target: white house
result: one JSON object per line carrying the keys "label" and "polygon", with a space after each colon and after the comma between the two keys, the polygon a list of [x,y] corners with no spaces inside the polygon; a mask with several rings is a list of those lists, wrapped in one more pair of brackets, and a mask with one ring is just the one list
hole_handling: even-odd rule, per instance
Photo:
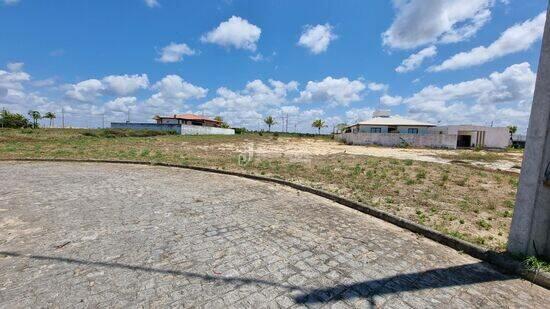
{"label": "white house", "polygon": [[391,116],[389,111],[377,111],[373,114],[373,118],[347,127],[336,137],[349,144],[366,145],[372,144],[384,146],[402,146],[407,145],[419,147],[446,148],[452,149],[461,148],[505,148],[509,146],[509,136],[508,129],[504,127],[491,127],[471,125],[458,125],[440,126],[430,123],[413,120],[395,116]]}

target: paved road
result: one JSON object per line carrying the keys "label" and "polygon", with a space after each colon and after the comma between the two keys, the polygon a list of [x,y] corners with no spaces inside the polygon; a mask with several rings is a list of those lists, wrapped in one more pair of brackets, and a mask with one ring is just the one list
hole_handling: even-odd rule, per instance
{"label": "paved road", "polygon": [[280,186],[233,177],[188,170],[134,165],[57,163],[3,163],[0,168],[0,307],[156,307],[173,306],[213,308],[220,307],[363,307],[414,308],[515,307],[543,308],[550,298],[550,291],[497,272],[478,260],[379,220],[315,196]]}

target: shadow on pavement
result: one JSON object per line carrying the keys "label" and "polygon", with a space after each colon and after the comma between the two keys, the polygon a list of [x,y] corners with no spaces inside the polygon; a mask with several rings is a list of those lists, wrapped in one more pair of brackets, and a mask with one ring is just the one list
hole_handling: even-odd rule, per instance
{"label": "shadow on pavement", "polygon": [[336,285],[331,287],[312,290],[305,294],[299,295],[294,299],[296,303],[303,304],[312,304],[329,302],[357,298],[368,299],[374,307],[373,297],[389,294],[395,294],[403,292],[459,286],[487,282],[511,280],[517,278],[512,276],[506,275],[492,269],[491,264],[484,262],[477,263],[430,270],[415,273],[401,274],[389,277],[349,284]]}
{"label": "shadow on pavement", "polygon": [[5,256],[25,258],[38,260],[53,261],[74,264],[95,266],[116,268],[155,273],[175,275],[176,276],[183,276],[191,278],[198,278],[207,281],[218,281],[226,283],[231,283],[237,285],[256,284],[280,287],[290,291],[303,289],[292,285],[286,285],[260,279],[235,277],[226,277],[222,275],[216,275],[216,276],[183,271],[162,269],[131,265],[113,262],[106,262],[90,261],[71,258],[58,257],[35,255],[30,255],[13,252],[8,252],[0,251],[0,256],[4,255]]}
{"label": "shadow on pavement", "polygon": [[374,307],[373,297],[389,294],[395,294],[403,292],[467,285],[486,282],[511,280],[518,277],[506,275],[492,269],[491,264],[484,262],[429,270],[415,273],[401,274],[384,278],[348,284],[341,284],[318,289],[309,289],[297,286],[278,283],[261,279],[249,278],[216,276],[183,271],[162,269],[108,262],[90,261],[70,258],[23,254],[15,252],[6,252],[0,251],[0,255],[6,256],[75,264],[118,268],[139,271],[197,278],[207,281],[216,281],[238,285],[256,284],[283,288],[289,291],[297,291],[301,294],[293,298],[297,304],[317,304],[357,298],[368,299]]}

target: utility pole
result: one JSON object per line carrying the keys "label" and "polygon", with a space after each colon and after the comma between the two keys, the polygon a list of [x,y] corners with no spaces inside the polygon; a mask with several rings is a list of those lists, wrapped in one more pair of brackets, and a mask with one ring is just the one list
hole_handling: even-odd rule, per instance
{"label": "utility pole", "polygon": [[536,82],[528,129],[524,154],[516,200],[508,241],[508,251],[515,254],[539,256],[544,259],[550,259],[550,239],[549,235],[550,227],[550,194],[550,11],[547,11],[547,16],[542,43],[542,49],[539,62]]}
{"label": "utility pole", "polygon": [[64,130],[65,126],[65,121],[64,114],[65,116],[64,108],[62,108],[62,127]]}
{"label": "utility pole", "polygon": [[128,109],[127,112],[127,123],[131,122],[130,121],[130,109]]}
{"label": "utility pole", "polygon": [[105,115],[103,112],[102,117],[102,127],[104,130],[105,126]]}

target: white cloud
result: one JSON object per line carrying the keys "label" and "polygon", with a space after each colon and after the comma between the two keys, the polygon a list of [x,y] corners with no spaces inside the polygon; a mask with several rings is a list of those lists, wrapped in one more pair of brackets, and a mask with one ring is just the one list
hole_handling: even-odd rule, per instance
{"label": "white cloud", "polygon": [[351,102],[359,101],[361,98],[361,94],[366,87],[362,81],[356,80],[351,81],[347,78],[342,78],[336,79],[329,76],[319,82],[313,81],[309,81],[306,86],[305,90],[300,92],[300,97],[295,100],[298,102],[312,102],[329,103],[332,105],[339,105],[346,106]]}
{"label": "white cloud", "polygon": [[261,32],[260,28],[237,16],[233,16],[226,21],[223,22],[216,28],[201,37],[202,42],[217,44],[228,48],[232,47],[238,49],[243,49],[253,51],[255,51],[257,47],[257,43],[260,38]]}
{"label": "white cloud", "polygon": [[417,53],[411,55],[402,62],[401,65],[394,70],[399,73],[403,73],[412,71],[418,68],[423,62],[427,58],[434,57],[437,53],[437,48],[433,45],[423,49]]}
{"label": "white cloud", "polygon": [[249,56],[249,58],[255,62],[259,62],[265,60],[264,56],[260,53],[257,54],[252,56]]}
{"label": "white cloud", "polygon": [[535,83],[536,75],[532,70],[527,62],[509,66],[502,72],[494,72],[487,78],[481,78],[454,84],[450,84],[440,87],[429,85],[414,95],[402,101],[409,106],[409,114],[417,118],[436,123],[440,120],[444,123],[470,123],[487,124],[494,120],[495,125],[506,125],[512,123],[526,129]]}
{"label": "white cloud", "polygon": [[371,118],[374,111],[372,108],[367,107],[365,108],[356,108],[347,110],[345,114],[347,122],[351,124],[352,123],[357,123],[357,122]]}
{"label": "white cloud", "polygon": [[160,2],[159,4],[158,0],[144,0],[146,5],[149,7],[153,8],[154,7],[158,7],[160,6]]}
{"label": "white cloud", "polygon": [[68,98],[83,102],[89,102],[100,96],[102,91],[105,90],[105,87],[101,81],[96,79],[89,79],[72,85],[68,85],[69,89],[64,93]]}
{"label": "white cloud", "polygon": [[436,66],[430,67],[428,71],[435,71],[454,70],[482,64],[503,56],[514,53],[526,50],[535,42],[541,38],[543,33],[546,16],[546,12],[543,12],[534,18],[513,26],[504,31],[498,39],[488,46],[479,46],[467,52],[462,52],[455,55]]}
{"label": "white cloud", "polygon": [[288,102],[287,97],[289,93],[297,91],[298,83],[293,80],[287,83],[271,79],[266,83],[260,80],[255,80],[247,83],[244,89],[236,91],[223,87],[218,88],[216,92],[217,96],[198,107],[209,115],[221,115],[226,119],[231,119],[231,124],[238,126],[249,126],[259,128],[262,122],[262,115],[280,115],[283,109],[285,113],[293,113],[297,112],[296,106],[280,106]]}
{"label": "white cloud", "polygon": [[105,103],[104,107],[107,111],[116,112],[126,113],[127,112],[135,107],[137,101],[137,97],[120,97]]}
{"label": "white cloud", "polygon": [[171,43],[161,49],[163,50],[159,53],[160,57],[155,60],[160,62],[167,63],[179,62],[183,60],[183,56],[191,56],[197,54],[194,50],[190,48],[184,43]]}
{"label": "white cloud", "polygon": [[152,95],[147,101],[148,104],[158,106],[165,106],[182,104],[185,101],[193,98],[198,99],[203,98],[207,95],[208,91],[207,89],[197,86],[187,82],[177,75],[168,75],[151,87],[159,92]]}
{"label": "white cloud", "polygon": [[17,72],[22,71],[24,64],[25,63],[19,62],[15,62],[11,63],[11,62],[7,64],[7,66],[8,70],[12,72]]}
{"label": "white cloud", "polygon": [[135,92],[140,89],[145,89],[149,86],[149,82],[148,77],[145,73],[141,75],[113,75],[105,77],[102,81],[106,88],[120,96],[125,96]]}
{"label": "white cloud", "polygon": [[298,42],[298,45],[305,47],[309,49],[311,53],[315,54],[319,54],[324,52],[328,49],[329,43],[338,37],[333,32],[333,27],[328,23],[324,25],[319,25],[313,26],[309,25],[305,26],[305,28]]}
{"label": "white cloud", "polygon": [[397,11],[397,15],[389,29],[383,33],[383,41],[384,45],[394,48],[408,49],[439,42],[443,43],[458,42],[469,38],[476,34],[479,29],[485,25],[490,18],[490,9],[494,4],[495,0],[394,0],[394,5]]}
{"label": "white cloud", "polygon": [[370,82],[368,85],[369,90],[374,91],[381,91],[386,92],[389,88],[389,86],[385,84],[380,83]]}
{"label": "white cloud", "polygon": [[384,96],[380,97],[380,103],[387,106],[394,106],[399,105],[403,102],[403,98],[401,96],[397,96],[383,95]]}

